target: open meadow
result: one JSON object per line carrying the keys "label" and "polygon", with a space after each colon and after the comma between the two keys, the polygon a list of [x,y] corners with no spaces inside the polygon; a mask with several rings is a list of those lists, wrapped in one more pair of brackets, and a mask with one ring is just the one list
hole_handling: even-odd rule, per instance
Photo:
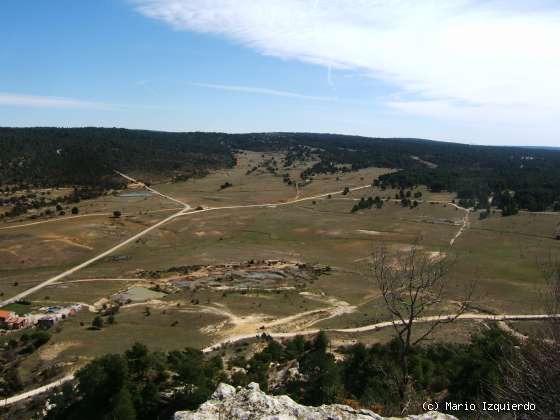
{"label": "open meadow", "polygon": [[[59,322],[49,343],[23,362],[23,372],[31,377],[47,366],[63,366],[63,370],[73,370],[97,355],[123,351],[138,340],[157,350],[179,349],[188,346],[200,348],[239,337],[270,333],[294,333],[315,329],[349,329],[387,321],[388,317],[370,271],[371,253],[382,246],[392,251],[407,250],[417,242],[425,254],[452,261],[449,277],[451,293],[441,307],[453,311],[455,300],[474,279],[477,285],[473,310],[488,314],[529,314],[543,311],[539,294],[543,281],[539,265],[560,243],[552,237],[558,223],[557,215],[525,213],[506,218],[497,213],[480,221],[477,213],[454,205],[454,196],[446,193],[432,194],[423,187],[416,207],[403,207],[395,197],[398,191],[371,186],[374,179],[390,170],[375,168],[315,176],[307,185],[299,185],[298,174],[311,163],[302,161],[284,170],[282,153],[242,152],[234,168],[216,171],[205,177],[151,185],[154,190],[191,206],[165,223],[101,259],[26,296],[29,310],[80,303],[84,307],[75,317]],[[132,184],[126,190],[79,203],[80,215],[29,221],[14,221],[0,225],[0,291],[4,300],[90,259],[180,210],[179,204],[161,195],[143,193],[142,185]],[[390,329],[350,334],[333,331],[334,342],[377,342],[389,339]],[[466,322],[442,329],[437,335],[438,340],[463,341],[484,322]],[[118,310],[100,331],[89,328],[96,315],[118,304]],[[369,196],[384,199],[383,207],[350,212],[356,202]],[[3,340],[18,336],[23,332],[10,332]],[[293,182],[286,182],[286,172]]]}

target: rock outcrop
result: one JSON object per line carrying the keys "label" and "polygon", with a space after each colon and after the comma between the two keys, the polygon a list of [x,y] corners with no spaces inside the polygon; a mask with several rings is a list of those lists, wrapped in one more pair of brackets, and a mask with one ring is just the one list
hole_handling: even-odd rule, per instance
{"label": "rock outcrop", "polygon": [[[238,388],[222,383],[218,387],[209,400],[203,404],[195,411],[183,411],[175,413],[174,420],[214,420],[219,419],[230,420],[298,420],[302,419],[309,420],[381,420],[386,419],[368,410],[357,410],[345,405],[334,404],[315,407],[300,405],[287,396],[270,396],[260,390],[258,384],[252,383],[245,388]],[[436,412],[429,412],[421,415],[409,416],[403,419],[414,420],[458,420],[454,417]]]}

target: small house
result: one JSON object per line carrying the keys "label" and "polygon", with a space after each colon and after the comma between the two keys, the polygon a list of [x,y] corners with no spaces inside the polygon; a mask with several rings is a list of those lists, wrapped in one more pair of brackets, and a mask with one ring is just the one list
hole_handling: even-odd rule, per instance
{"label": "small house", "polygon": [[5,329],[11,329],[16,316],[14,312],[8,311],[0,310],[0,328]]}
{"label": "small house", "polygon": [[13,318],[11,322],[11,328],[9,329],[18,329],[27,327],[29,323],[29,320],[25,317],[17,317],[17,316]]}

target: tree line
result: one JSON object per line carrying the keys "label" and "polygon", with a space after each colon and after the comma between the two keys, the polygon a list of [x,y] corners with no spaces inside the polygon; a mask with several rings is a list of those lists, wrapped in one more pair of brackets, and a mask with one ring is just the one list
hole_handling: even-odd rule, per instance
{"label": "tree line", "polygon": [[[296,161],[308,161],[312,158],[318,162],[302,172],[302,178],[307,179],[316,174],[352,171],[375,166],[400,170],[380,177],[381,184],[405,190],[424,184],[433,192],[444,191],[456,192],[460,199],[474,200],[479,208],[485,208],[490,200],[497,206],[513,214],[516,208],[534,211],[560,210],[560,151],[535,148],[479,146],[415,139],[390,139],[310,133],[262,133],[240,134],[208,133],[177,133],[109,128],[0,128],[0,180],[4,185],[61,186],[94,186],[101,189],[116,188],[124,182],[113,175],[113,169],[141,173],[145,175],[181,180],[202,175],[213,169],[234,166],[235,152],[241,150],[265,152],[276,151],[286,152],[285,165],[289,166]],[[508,210],[507,195],[512,197],[513,204]],[[277,170],[276,166],[270,166],[270,170]]]}
{"label": "tree line", "polygon": [[225,135],[214,133],[177,133],[109,128],[89,128],[0,128],[0,179],[3,185],[42,187],[85,186],[108,189],[121,187],[125,182],[113,173],[114,168],[122,171],[169,178],[179,176],[185,177],[202,175],[213,169],[232,166],[236,162],[231,150],[222,140]]}
{"label": "tree line", "polygon": [[[242,355],[225,362],[220,355],[206,356],[198,350],[190,348],[167,352],[150,351],[146,346],[137,343],[123,354],[111,354],[99,357],[78,371],[75,383],[67,383],[50,401],[52,406],[45,418],[49,420],[116,418],[123,420],[171,418],[175,411],[194,409],[207,400],[220,381],[243,387],[251,382],[257,382],[263,390],[271,394],[288,395],[297,402],[314,406],[339,403],[370,409],[385,415],[401,414],[401,398],[392,377],[399,374],[398,343],[394,340],[388,343],[369,346],[358,344],[343,349],[344,359],[337,359],[330,350],[330,341],[324,333],[319,333],[313,340],[306,340],[300,336],[281,344],[263,334],[264,348],[247,359]],[[414,347],[410,357],[410,376],[414,389],[414,399],[407,412],[422,412],[421,403],[428,400],[469,402],[498,401],[503,396],[497,392],[509,378],[504,378],[504,368],[515,355],[520,344],[514,338],[493,327],[473,336],[467,344],[440,343]],[[271,380],[280,370],[296,366],[299,373],[278,384]]]}

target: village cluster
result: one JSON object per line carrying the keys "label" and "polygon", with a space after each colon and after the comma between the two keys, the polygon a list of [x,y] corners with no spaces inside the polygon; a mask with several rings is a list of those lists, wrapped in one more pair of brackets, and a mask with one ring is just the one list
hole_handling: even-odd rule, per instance
{"label": "village cluster", "polygon": [[33,313],[31,313],[20,315],[12,311],[0,310],[0,334],[4,334],[7,331],[28,328],[36,326],[40,328],[46,329],[50,328],[62,320],[74,315],[83,308],[81,304],[75,304],[70,306],[64,307],[52,306],[54,307],[42,307]]}

